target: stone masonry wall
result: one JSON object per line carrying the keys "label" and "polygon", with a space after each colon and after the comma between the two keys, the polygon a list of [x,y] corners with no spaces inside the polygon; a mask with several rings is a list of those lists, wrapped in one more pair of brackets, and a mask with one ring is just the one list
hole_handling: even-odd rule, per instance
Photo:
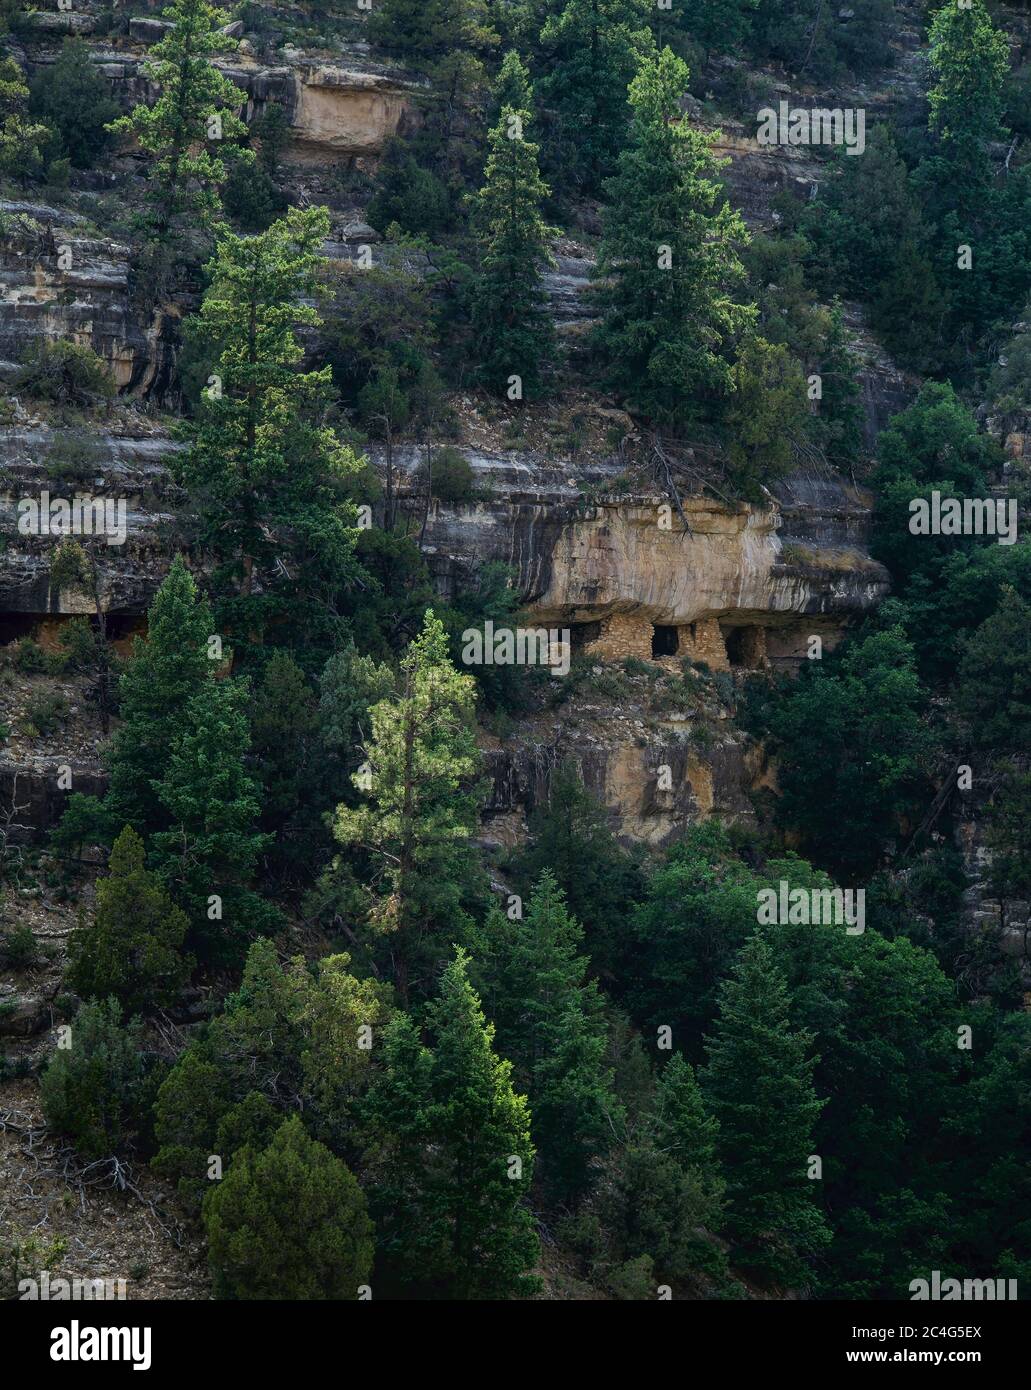
{"label": "stone masonry wall", "polygon": [[651,621],[637,614],[616,613],[602,620],[600,636],[585,647],[585,652],[595,658],[607,661],[617,661],[632,657],[647,661],[651,659],[653,627]]}
{"label": "stone masonry wall", "polygon": [[706,618],[678,627],[678,658],[706,662],[711,669],[717,671],[729,670],[730,665],[722,632],[718,620],[714,618]]}

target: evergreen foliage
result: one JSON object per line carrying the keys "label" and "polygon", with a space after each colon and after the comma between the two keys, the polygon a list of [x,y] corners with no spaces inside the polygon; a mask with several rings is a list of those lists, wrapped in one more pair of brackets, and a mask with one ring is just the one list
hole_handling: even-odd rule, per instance
{"label": "evergreen foliage", "polygon": [[157,876],[146,869],[144,843],[129,825],[125,827],[115,842],[108,863],[108,875],[97,884],[95,918],[91,925],[81,925],[71,940],[68,982],[77,993],[89,999],[117,998],[129,1016],[172,1003],[188,975],[190,961],[181,953],[189,921],[184,913],[170,901]]}
{"label": "evergreen foliage", "polygon": [[598,269],[603,320],[595,341],[606,358],[608,380],[632,409],[661,424],[679,429],[706,411],[706,404],[732,392],[731,354],[737,337],[755,320],[755,308],[735,302],[731,291],[745,276],[737,251],[747,238],[741,217],[729,207],[715,177],[720,166],[711,149],[716,137],[693,129],[681,118],[679,103],[688,81],[688,68],[670,50],[643,62],[628,94],[634,115],[616,174],[606,186],[608,197]]}
{"label": "evergreen foliage", "polygon": [[204,1202],[204,1221],[217,1297],[234,1299],[331,1300],[356,1298],[368,1279],[373,1259],[373,1231],[362,1190],[345,1164],[307,1134],[299,1116],[285,1119],[266,1148],[256,1150],[247,1145],[240,1148],[223,1180],[211,1188]]}
{"label": "evergreen foliage", "polygon": [[364,1110],[372,1137],[368,1159],[373,1183],[373,1212],[379,1234],[378,1248],[388,1286],[413,1297],[475,1300],[529,1296],[540,1286],[532,1271],[538,1257],[538,1242],[526,1198],[531,1183],[534,1151],[530,1138],[530,1116],[525,1097],[513,1090],[510,1063],[499,1058],[493,1048],[494,1032],[468,979],[468,959],[460,949],[442,974],[439,994],[426,1009],[431,1045],[425,1047],[411,1018],[401,1013],[388,1025],[384,1039],[385,1069],[370,1090]]}
{"label": "evergreen foliage", "polygon": [[726,1230],[733,1243],[731,1258],[736,1265],[777,1283],[798,1287],[812,1281],[812,1261],[831,1239],[807,1174],[815,1125],[823,1103],[813,1090],[812,1036],[791,1027],[787,986],[768,945],[756,934],[744,946],[732,971],[720,989],[719,1011],[702,1076],[705,1092],[719,1126],[719,1147],[726,1175]]}

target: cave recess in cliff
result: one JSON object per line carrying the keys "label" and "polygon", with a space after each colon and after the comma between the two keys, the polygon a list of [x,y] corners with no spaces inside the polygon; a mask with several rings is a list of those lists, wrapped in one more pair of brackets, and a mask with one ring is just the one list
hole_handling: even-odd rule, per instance
{"label": "cave recess in cliff", "polygon": [[679,635],[676,627],[667,625],[653,625],[651,651],[652,657],[676,656],[679,645]]}

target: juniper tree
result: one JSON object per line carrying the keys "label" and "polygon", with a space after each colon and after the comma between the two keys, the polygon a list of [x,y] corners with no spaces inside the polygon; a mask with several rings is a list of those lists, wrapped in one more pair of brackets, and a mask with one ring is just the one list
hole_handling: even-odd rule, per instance
{"label": "juniper tree", "polygon": [[612,171],[628,124],[627,89],[641,60],[654,53],[654,42],[648,28],[650,12],[648,0],[569,0],[553,5],[540,34],[541,74],[536,86],[541,106],[556,113],[558,128],[549,152],[549,168],[561,169],[566,180],[575,179],[587,193],[600,194],[604,177]]}
{"label": "juniper tree", "polygon": [[589,1259],[589,1272],[619,1298],[653,1298],[656,1283],[670,1282],[680,1297],[688,1292],[704,1297],[729,1290],[726,1255],[717,1240],[723,1225],[723,1181],[715,1149],[719,1126],[706,1112],[695,1075],[678,1052],[667,1062],[648,1105],[621,1130],[620,1138],[598,1165],[594,1186],[567,1229],[570,1240]]}
{"label": "juniper tree", "polygon": [[474,1300],[525,1296],[536,1291],[539,1283],[531,1273],[540,1251],[526,1199],[532,1176],[533,1150],[527,1101],[512,1088],[511,1065],[495,1054],[493,1030],[468,979],[468,959],[460,949],[442,974],[439,995],[426,1010],[432,1046],[424,1047],[410,1018],[401,1014],[387,1026],[383,1043],[384,1069],[370,1091],[364,1111],[371,1139],[368,1157],[381,1258],[388,1283],[412,1296]]}
{"label": "juniper tree", "polygon": [[353,975],[346,953],[324,957],[312,968],[300,956],[283,965],[272,941],[262,938],[249,948],[239,989],[228,997],[223,1010],[202,1037],[193,1038],[160,1088],[156,1102],[155,1133],[160,1148],[154,1162],[159,1171],[177,1183],[179,1192],[191,1205],[198,1205],[206,1183],[207,1156],[214,1152],[229,1158],[233,1140],[249,1125],[252,1133],[261,1117],[251,1096],[256,1093],[271,1104],[273,1119],[300,1110],[311,1133],[349,1163],[358,1158],[355,1103],[371,1079],[374,1051],[365,1045],[366,1038],[376,1036],[389,1015],[386,986]]}
{"label": "juniper tree", "polygon": [[483,382],[493,391],[519,400],[536,394],[554,350],[554,332],[541,282],[541,267],[552,262],[547,242],[549,230],[541,215],[541,204],[549,191],[538,173],[538,146],[525,139],[525,127],[530,119],[529,111],[506,106],[488,138],[489,148],[484,184],[474,199],[473,223],[480,249],[479,274],[473,290],[472,318],[476,356]]}
{"label": "juniper tree", "polygon": [[659,423],[679,428],[704,408],[705,400],[724,396],[732,389],[731,356],[736,340],[755,319],[755,307],[735,303],[731,292],[745,274],[736,249],[747,238],[741,217],[729,207],[715,177],[720,166],[711,149],[716,136],[693,130],[680,115],[679,101],[689,79],[687,66],[669,50],[644,60],[629,89],[633,114],[627,144],[619,157],[617,174],[609,181],[598,270],[604,319],[594,339],[606,362],[608,379],[631,407]]}
{"label": "juniper tree", "polygon": [[186,914],[171,902],[157,875],[145,868],[145,844],[129,825],[125,827],[115,842],[108,863],[108,874],[97,883],[94,922],[80,925],[71,938],[68,981],[73,991],[86,998],[116,997],[129,1015],[147,1012],[152,1007],[172,1004],[189,975],[190,962],[182,950],[188,926]]}
{"label": "juniper tree", "polygon": [[365,762],[351,780],[369,798],[359,807],[338,806],[333,830],[339,843],[368,853],[373,863],[372,892],[366,930],[388,940],[394,975],[403,1002],[423,989],[444,948],[443,931],[455,932],[463,922],[462,900],[472,875],[468,840],[476,824],[478,802],[473,780],[481,764],[473,724],[475,684],[471,676],[460,674],[450,661],[444,625],[428,609],[421,634],[411,644],[402,662],[398,689],[370,709],[370,733],[363,746]]}
{"label": "juniper tree", "polygon": [[54,1051],[40,1076],[40,1097],[49,1129],[69,1137],[83,1160],[92,1161],[123,1153],[145,1123],[153,1093],[154,1071],[142,1048],[142,1029],[139,1021],[122,1024],[122,1009],[115,998],[83,1004],[76,1014],[66,1046]]}
{"label": "juniper tree", "polygon": [[316,327],[322,322],[310,299],[325,263],[319,249],[330,228],[326,209],[294,209],[261,234],[244,239],[222,229],[209,269],[210,285],[190,330],[196,345],[208,355],[212,373],[192,429],[190,446],[176,462],[177,477],[195,499],[201,519],[200,542],[214,555],[213,585],[217,615],[234,634],[238,647],[260,641],[270,623],[286,622],[285,636],[303,662],[338,631],[341,596],[354,577],[354,509],[342,496],[346,481],[358,471],[358,460],[324,421],[331,393],[331,368],[302,371],[303,350],[294,329]]}
{"label": "juniper tree", "polygon": [[720,993],[718,1018],[708,1045],[708,1060],[702,1075],[704,1093],[719,1124],[719,1151],[726,1176],[726,1230],[732,1242],[731,1263],[777,1285],[804,1287],[813,1279],[811,1261],[829,1241],[829,1232],[814,1197],[815,1188],[807,1173],[815,1125],[823,1104],[813,1090],[812,1036],[791,1027],[787,986],[769,945],[755,934],[746,943]]}
{"label": "juniper tree", "polygon": [[370,1274],[374,1254],[373,1232],[363,1192],[347,1165],[307,1134],[299,1115],[284,1120],[265,1149],[246,1145],[236,1153],[223,1179],[211,1187],[204,1201],[203,1215],[216,1296],[231,1299],[355,1300]]}
{"label": "juniper tree", "polygon": [[241,137],[247,128],[236,113],[243,100],[242,92],[212,64],[211,58],[233,44],[220,30],[230,16],[204,0],[175,0],[164,13],[173,26],[153,47],[143,66],[143,75],[160,90],[154,105],[140,104],[110,125],[113,132],[133,137],[154,162],[151,171],[150,208],[144,225],[155,250],[143,269],[153,277],[150,289],[155,297],[166,287],[171,258],[192,240],[197,228],[211,226],[220,212],[219,188],[226,176],[226,165],[216,151],[221,143]]}
{"label": "juniper tree", "polygon": [[203,960],[232,964],[242,956],[247,940],[278,925],[278,913],[251,888],[262,853],[272,837],[259,828],[260,804],[257,785],[244,764],[250,741],[245,709],[250,697],[247,682],[237,680],[211,681],[201,686],[184,711],[183,730],[167,752],[165,775],[154,783],[155,794],[166,814],[167,828],[155,832],[151,839],[153,864],[190,917],[192,943]]}
{"label": "juniper tree", "polygon": [[106,734],[109,730],[113,679],[107,633],[107,612],[104,601],[106,558],[103,552],[110,550],[95,538],[84,543],[69,538],[60,543],[51,562],[50,583],[54,592],[70,589],[86,596],[93,602],[98,632],[91,653],[95,680],[91,694],[98,704],[102,731]]}

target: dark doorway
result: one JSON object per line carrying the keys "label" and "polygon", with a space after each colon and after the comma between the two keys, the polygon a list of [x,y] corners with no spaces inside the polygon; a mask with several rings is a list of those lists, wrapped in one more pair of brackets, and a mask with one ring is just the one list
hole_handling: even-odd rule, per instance
{"label": "dark doorway", "polygon": [[679,640],[676,626],[654,625],[653,630],[651,651],[653,657],[672,656],[677,655]]}
{"label": "dark doorway", "polygon": [[746,644],[745,639],[746,628],[740,627],[733,627],[725,630],[725,644],[729,663],[733,667],[739,667],[746,664],[745,648]]}
{"label": "dark doorway", "polygon": [[764,630],[760,627],[748,625],[731,627],[723,629],[724,640],[729,663],[732,668],[761,669],[765,658]]}

